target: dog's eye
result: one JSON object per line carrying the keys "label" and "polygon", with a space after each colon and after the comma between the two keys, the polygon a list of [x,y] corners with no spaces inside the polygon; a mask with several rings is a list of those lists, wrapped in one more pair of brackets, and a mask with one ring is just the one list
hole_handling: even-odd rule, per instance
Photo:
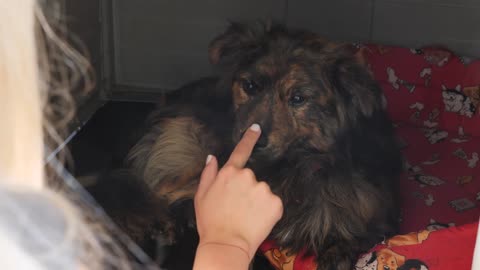
{"label": "dog's eye", "polygon": [[254,95],[259,89],[259,85],[254,81],[245,79],[243,80],[242,81],[242,87],[245,92],[249,95]]}
{"label": "dog's eye", "polygon": [[298,95],[293,95],[289,100],[289,104],[292,106],[299,106],[305,103],[306,99],[305,97]]}

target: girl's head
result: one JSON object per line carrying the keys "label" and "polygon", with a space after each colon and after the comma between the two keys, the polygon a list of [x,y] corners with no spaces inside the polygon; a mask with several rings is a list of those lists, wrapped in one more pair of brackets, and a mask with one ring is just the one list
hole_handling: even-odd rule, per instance
{"label": "girl's head", "polygon": [[86,74],[89,69],[88,62],[58,35],[60,27],[54,30],[42,11],[46,4],[51,5],[53,1],[17,0],[0,0],[0,198],[0,253],[4,255],[0,261],[0,268],[31,269],[42,269],[52,264],[45,263],[59,263],[61,269],[83,268],[88,269],[102,269],[107,265],[120,269],[129,268],[124,254],[108,234],[100,221],[86,215],[88,209],[80,209],[77,192],[54,190],[48,183],[46,173],[45,154],[55,148],[55,142],[61,142],[61,132],[66,126],[73,112],[70,92],[80,81],[83,86],[90,86],[90,79]]}

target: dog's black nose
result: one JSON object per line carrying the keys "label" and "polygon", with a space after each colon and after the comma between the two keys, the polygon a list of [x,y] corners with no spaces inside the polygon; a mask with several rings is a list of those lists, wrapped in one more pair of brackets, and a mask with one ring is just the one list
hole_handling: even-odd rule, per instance
{"label": "dog's black nose", "polygon": [[390,268],[391,267],[387,266],[382,267],[385,269],[383,270],[390,270]]}
{"label": "dog's black nose", "polygon": [[266,147],[268,144],[268,138],[266,134],[262,133],[259,139],[256,144],[256,147],[261,148]]}

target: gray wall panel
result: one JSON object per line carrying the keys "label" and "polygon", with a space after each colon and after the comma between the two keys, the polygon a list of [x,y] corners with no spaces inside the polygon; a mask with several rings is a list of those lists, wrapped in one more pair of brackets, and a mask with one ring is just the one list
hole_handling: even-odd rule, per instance
{"label": "gray wall panel", "polygon": [[372,40],[375,42],[408,46],[419,46],[431,44],[439,44],[446,45],[458,53],[466,55],[480,55],[480,47],[478,46],[480,42],[480,6],[475,3],[468,4],[468,1],[462,4],[457,0],[446,3],[446,1],[429,1],[434,3],[428,4],[427,1],[418,1],[416,4],[411,1],[387,1],[383,0],[376,3],[372,36]]}
{"label": "gray wall panel", "polygon": [[286,1],[268,0],[257,1],[213,0],[196,1],[180,0],[143,0],[139,1],[123,0],[115,0],[113,15],[115,62],[114,67],[117,84],[166,89],[176,88],[187,81],[209,74],[211,70],[208,61],[207,50],[208,44],[214,36],[224,30],[227,25],[227,20],[270,18],[284,20]]}
{"label": "gray wall panel", "polygon": [[363,41],[368,40],[370,33],[371,19],[373,0],[347,0],[325,1],[299,0],[290,0],[288,6],[288,14],[287,21],[290,26],[306,28],[317,32],[329,38],[350,41]]}
{"label": "gray wall panel", "polygon": [[454,7],[479,7],[480,5],[480,1],[476,0],[374,0],[378,3],[379,2],[396,2],[402,4],[409,5],[413,4],[420,5],[432,6],[433,5],[437,6]]}

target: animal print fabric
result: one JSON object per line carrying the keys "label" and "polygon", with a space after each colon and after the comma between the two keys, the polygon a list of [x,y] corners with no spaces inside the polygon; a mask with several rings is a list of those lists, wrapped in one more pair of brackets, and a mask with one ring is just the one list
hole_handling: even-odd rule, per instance
{"label": "animal print fabric", "polygon": [[406,160],[406,171],[401,180],[402,213],[401,234],[433,227],[448,227],[477,221],[480,214],[479,202],[480,198],[480,170],[479,158],[480,148],[480,114],[477,108],[480,98],[480,61],[461,58],[442,48],[431,48],[413,49],[372,45],[358,45],[358,52],[368,65],[374,76],[383,88],[387,103],[387,109],[396,125],[397,134],[403,147],[403,153]]}
{"label": "animal print fabric", "polygon": [[[456,56],[447,49],[430,47],[414,49],[366,44],[355,44],[357,54],[366,64],[383,89],[386,100],[386,107],[395,124],[397,133],[405,159],[405,171],[401,180],[402,214],[400,235],[378,244],[370,252],[359,259],[354,270],[383,269],[437,269],[441,270],[454,269],[470,269],[480,213],[480,165],[479,160],[480,146],[480,61]],[[302,254],[290,254],[267,241],[262,246],[260,250],[278,270],[304,270],[317,269],[311,257],[306,257]]]}
{"label": "animal print fabric", "polygon": [[372,45],[357,45],[359,55],[364,59],[371,71],[384,90],[387,102],[387,108],[393,120],[399,122],[404,122],[420,128],[440,130],[456,133],[460,127],[463,133],[480,137],[480,116],[478,107],[480,102],[480,60],[458,57],[448,50],[440,48],[431,48],[413,49]]}

